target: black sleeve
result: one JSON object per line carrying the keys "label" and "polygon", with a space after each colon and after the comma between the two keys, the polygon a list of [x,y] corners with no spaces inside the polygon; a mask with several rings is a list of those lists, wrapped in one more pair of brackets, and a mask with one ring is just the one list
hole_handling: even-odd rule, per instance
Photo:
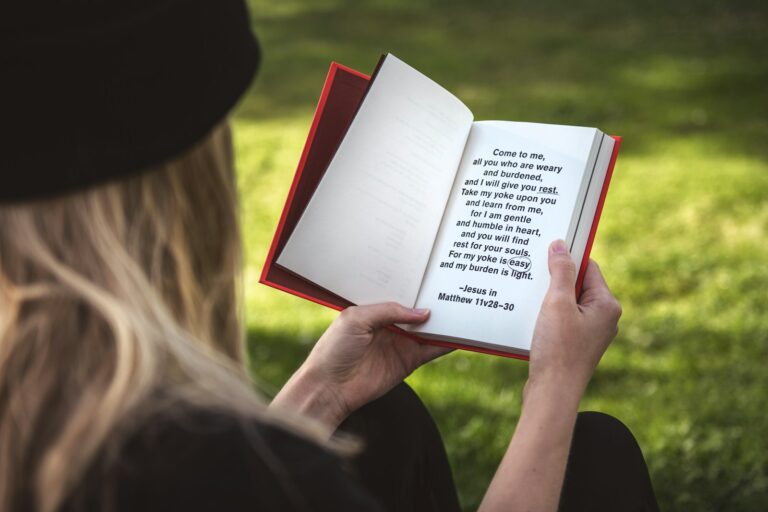
{"label": "black sleeve", "polygon": [[283,429],[262,424],[244,424],[231,417],[208,414],[205,418],[180,419],[144,430],[126,445],[117,461],[108,472],[113,502],[119,512],[136,511],[158,512],[176,510],[188,512],[219,511],[237,512],[254,511],[381,511],[380,506],[342,469],[339,458],[317,445]]}

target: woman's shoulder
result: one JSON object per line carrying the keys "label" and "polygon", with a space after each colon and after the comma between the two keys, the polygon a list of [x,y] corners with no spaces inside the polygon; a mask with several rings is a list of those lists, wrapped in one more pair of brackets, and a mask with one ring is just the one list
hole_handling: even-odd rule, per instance
{"label": "woman's shoulder", "polygon": [[71,500],[71,507],[67,511],[85,510],[106,500],[116,505],[118,511],[184,510],[188,512],[216,510],[238,511],[243,510],[380,510],[375,502],[342,468],[338,457],[315,443],[283,428],[260,421],[246,421],[231,413],[204,409],[196,409],[154,416],[129,437],[115,455],[103,453]]}

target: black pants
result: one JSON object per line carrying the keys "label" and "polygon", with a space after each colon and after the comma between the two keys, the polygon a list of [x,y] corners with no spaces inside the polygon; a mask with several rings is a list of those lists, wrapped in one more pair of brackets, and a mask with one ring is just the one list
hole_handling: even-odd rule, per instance
{"label": "black pants", "polygon": [[[460,511],[458,498],[450,467],[439,431],[427,409],[410,387],[403,383],[384,396],[355,412],[340,427],[343,431],[355,434],[363,440],[365,447],[352,463],[353,469],[369,492],[378,498],[387,510],[394,512]],[[658,509],[645,461],[638,445],[628,428],[615,418],[601,413],[587,412],[578,414],[561,497],[560,511],[607,511],[650,512]]]}

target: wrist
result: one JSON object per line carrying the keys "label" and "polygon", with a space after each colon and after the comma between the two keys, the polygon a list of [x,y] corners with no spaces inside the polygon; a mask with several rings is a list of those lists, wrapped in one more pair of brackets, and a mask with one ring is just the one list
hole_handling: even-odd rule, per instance
{"label": "wrist", "polygon": [[560,406],[577,410],[587,384],[583,379],[575,377],[563,372],[556,372],[549,374],[541,374],[529,377],[523,389],[523,409],[528,408],[532,404],[552,403]]}
{"label": "wrist", "polygon": [[305,363],[297,370],[273,400],[270,406],[288,408],[322,423],[330,428],[335,430],[346,418],[350,412],[339,392],[322,374],[310,365]]}

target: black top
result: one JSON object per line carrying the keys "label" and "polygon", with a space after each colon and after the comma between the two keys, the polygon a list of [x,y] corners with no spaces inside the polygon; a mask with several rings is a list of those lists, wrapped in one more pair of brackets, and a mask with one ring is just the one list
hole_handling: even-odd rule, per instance
{"label": "black top", "polygon": [[382,511],[380,505],[362,489],[352,477],[343,471],[340,459],[326,450],[294,434],[277,427],[259,423],[245,426],[238,419],[223,413],[197,412],[153,421],[129,439],[111,464],[104,455],[97,461],[62,508],[62,512],[76,512],[105,509],[104,499],[113,504],[115,512],[138,511],[230,511]]}

